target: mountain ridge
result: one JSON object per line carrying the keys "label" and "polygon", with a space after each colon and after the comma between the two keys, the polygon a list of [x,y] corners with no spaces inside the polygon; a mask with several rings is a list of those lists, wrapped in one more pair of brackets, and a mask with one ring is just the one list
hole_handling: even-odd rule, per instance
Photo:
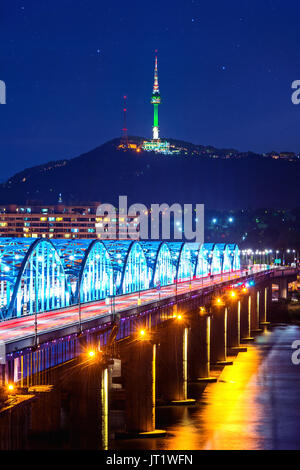
{"label": "mountain ridge", "polygon": [[[298,204],[298,195],[294,188],[298,184],[299,161],[275,160],[253,152],[239,152],[233,149],[217,149],[211,146],[197,145],[174,139],[168,139],[170,144],[182,148],[182,153],[175,155],[165,155],[149,152],[137,152],[133,149],[119,149],[120,138],[115,138],[91,150],[73,158],[56,160],[22,170],[0,185],[0,204],[13,203],[24,204],[29,200],[38,200],[46,204],[56,204],[59,192],[63,195],[64,202],[69,203],[93,200],[116,203],[118,195],[127,194],[133,202],[142,202],[148,204],[155,202],[205,203],[212,208],[218,209],[265,206],[276,207],[285,207]],[[129,137],[130,143],[141,143],[142,137]],[[256,188],[251,191],[254,181]],[[247,186],[249,191],[245,193]]]}

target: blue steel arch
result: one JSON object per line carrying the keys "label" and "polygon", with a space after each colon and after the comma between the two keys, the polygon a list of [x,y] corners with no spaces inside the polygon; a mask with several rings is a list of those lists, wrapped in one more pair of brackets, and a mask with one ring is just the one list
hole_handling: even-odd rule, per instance
{"label": "blue steel arch", "polygon": [[168,242],[168,246],[170,250],[173,265],[174,273],[174,278],[177,282],[178,278],[178,269],[180,260],[181,252],[183,248],[184,242]]}
{"label": "blue steel arch", "polygon": [[[7,317],[22,316],[22,306],[29,304],[29,314],[34,313],[33,309],[38,312],[63,307],[70,304],[70,286],[60,257],[52,241],[39,238],[32,242],[23,259],[16,279],[7,312]],[[50,264],[47,256],[48,263],[45,264],[44,252],[41,256],[38,252],[39,247],[52,249],[52,253],[49,253],[49,257],[52,258],[52,274],[50,279]],[[25,274],[26,270],[30,265],[29,291],[22,289],[21,281],[23,280],[25,287],[27,286],[23,278]],[[60,276],[54,273],[56,266],[60,271]],[[29,294],[28,302],[24,295]],[[36,261],[32,256],[37,255]],[[45,268],[47,276],[45,279]],[[20,294],[18,299],[19,290]]]}
{"label": "blue steel arch", "polygon": [[[149,288],[150,283],[149,280],[149,271],[146,257],[140,242],[127,240],[102,240],[107,249],[112,261],[116,286],[116,294],[121,294],[143,290]],[[128,289],[131,284],[132,290]],[[140,262],[138,262],[138,258],[140,258]]]}
{"label": "blue steel arch", "polygon": [[157,286],[159,284],[162,286],[173,284],[175,279],[174,272],[171,255],[171,252],[168,246],[164,241],[160,245],[156,255],[155,266],[154,266],[152,283],[153,287]]}
{"label": "blue steel arch", "polygon": [[199,247],[197,244],[188,243],[184,243],[181,247],[177,269],[176,278],[178,280],[192,279],[194,275],[195,267],[196,260]]}
{"label": "blue steel arch", "polygon": [[210,269],[211,261],[209,258],[210,251],[207,246],[207,244],[201,244],[199,248],[197,259],[195,265],[195,274],[194,274],[196,278],[205,277],[210,273]]}
{"label": "blue steel arch", "polygon": [[224,273],[232,271],[233,267],[233,255],[228,244],[227,243],[224,247],[223,253],[223,257],[222,272]]}
{"label": "blue steel arch", "polygon": [[[76,290],[76,298],[78,298],[80,291],[80,301],[83,302],[94,300],[99,300],[115,294],[114,272],[110,256],[104,243],[100,240],[94,239],[89,245],[85,252],[84,257],[81,263]],[[85,287],[89,285],[90,286],[89,290]]]}
{"label": "blue steel arch", "polygon": [[149,279],[149,283],[150,287],[154,287],[158,285],[158,284],[162,286],[172,284],[174,281],[174,269],[171,254],[171,252],[167,243],[163,241],[141,241],[139,242],[142,247],[146,257],[148,267]]}
{"label": "blue steel arch", "polygon": [[221,244],[214,244],[214,246],[212,252],[211,274],[220,274],[222,273],[223,253],[223,245]]}
{"label": "blue steel arch", "polygon": [[204,243],[201,247],[201,249],[207,263],[208,270],[207,275],[212,274],[213,262],[213,257],[215,244],[213,243]]}
{"label": "blue steel arch", "polygon": [[7,315],[7,311],[9,306],[14,287],[21,263],[32,241],[30,242],[22,238],[12,238],[4,237],[0,239],[0,315],[2,319]]}
{"label": "blue steel arch", "polygon": [[197,277],[240,269],[240,254],[237,244],[205,244],[201,245],[181,242],[140,242],[128,240],[58,240],[18,238],[0,238],[0,316],[4,318],[62,307],[78,301],[78,283],[84,281],[84,289],[81,297],[81,301],[100,300],[108,295],[136,292],[159,284],[164,285],[172,284],[177,279],[184,280],[195,276]]}
{"label": "blue steel arch", "polygon": [[231,263],[231,270],[235,271],[240,270],[240,252],[239,248],[237,244],[228,244],[227,246],[230,253]]}
{"label": "blue steel arch", "polygon": [[122,294],[148,289],[150,285],[148,268],[146,256],[140,243],[136,241],[133,241],[130,246],[127,252],[124,264],[123,269],[120,286],[120,293],[124,293]]}

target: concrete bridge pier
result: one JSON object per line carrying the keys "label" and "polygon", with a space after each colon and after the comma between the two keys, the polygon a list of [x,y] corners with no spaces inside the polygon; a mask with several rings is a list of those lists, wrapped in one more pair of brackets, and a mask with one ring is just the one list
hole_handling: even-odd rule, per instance
{"label": "concrete bridge pier", "polygon": [[241,300],[240,322],[240,328],[241,342],[249,342],[254,340],[254,337],[251,336],[251,294],[247,294],[242,297]]}
{"label": "concrete bridge pier", "polygon": [[281,278],[279,282],[279,299],[287,299],[288,293],[288,279],[286,278]]}
{"label": "concrete bridge pier", "polygon": [[259,324],[259,320],[260,300],[260,293],[258,289],[252,288],[250,293],[251,301],[250,309],[251,311],[250,316],[251,314],[251,333],[258,333],[262,331]]}
{"label": "concrete bridge pier", "polygon": [[228,308],[223,305],[221,306],[213,306],[211,312],[212,310],[211,331],[211,364],[218,365],[231,365],[232,361],[227,361],[227,324]]}
{"label": "concrete bridge pier", "polygon": [[59,390],[51,385],[36,385],[29,388],[30,392],[35,394],[36,398],[37,398],[32,405],[31,412],[31,419],[30,434],[33,436],[43,437],[46,439],[51,439],[56,434],[61,432],[61,394]]}
{"label": "concrete bridge pier", "polygon": [[227,350],[231,353],[246,352],[247,348],[240,346],[240,326],[241,304],[241,300],[234,300],[228,305],[227,312]]}
{"label": "concrete bridge pier", "polygon": [[272,286],[270,283],[269,285],[265,285],[262,290],[261,298],[260,319],[260,325],[266,325],[270,324],[269,320],[269,316],[270,306],[272,299]]}
{"label": "concrete bridge pier", "polygon": [[157,355],[157,395],[163,403],[167,403],[175,405],[193,404],[195,400],[187,398],[188,362],[188,338],[189,328],[179,314],[166,327],[162,327],[159,333],[159,341]]}
{"label": "concrete bridge pier", "polygon": [[214,377],[210,376],[210,347],[211,325],[211,318],[200,306],[200,311],[195,313],[191,318],[190,322],[190,326],[188,346],[189,346],[188,353],[188,377],[190,382],[214,382],[218,380]]}
{"label": "concrete bridge pier", "polygon": [[109,388],[109,368],[103,354],[99,349],[97,343],[90,343],[82,346],[82,353],[73,361],[69,371],[62,376],[60,388],[65,401],[67,410],[66,425],[70,435],[69,440],[71,449],[75,449],[106,450],[108,447],[109,419],[108,412]]}
{"label": "concrete bridge pier", "polygon": [[87,341],[86,337],[79,337],[79,356],[60,366],[55,367],[45,374],[47,379],[51,383],[52,390],[43,390],[42,384],[32,387],[38,398],[32,407],[32,433],[38,437],[42,436],[61,440],[63,448],[70,449],[83,449],[96,450],[107,449],[108,443],[108,367],[101,351],[96,337],[91,338]]}
{"label": "concrete bridge pier", "polygon": [[126,434],[117,433],[116,437],[155,437],[164,435],[165,431],[155,429],[156,380],[156,360],[157,346],[151,340],[149,332],[141,336],[129,343],[127,342],[120,346],[120,352],[122,367],[122,376],[124,381],[125,395],[125,412]]}

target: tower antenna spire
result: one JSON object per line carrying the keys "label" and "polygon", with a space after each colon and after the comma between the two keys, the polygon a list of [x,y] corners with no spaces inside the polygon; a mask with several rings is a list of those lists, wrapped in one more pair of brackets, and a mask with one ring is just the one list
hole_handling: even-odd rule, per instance
{"label": "tower antenna spire", "polygon": [[123,98],[124,98],[123,115],[123,122],[122,135],[122,139],[121,143],[124,149],[129,147],[127,131],[128,131],[127,126],[127,104],[126,106],[127,99],[127,95],[124,95]]}
{"label": "tower antenna spire", "polygon": [[155,50],[155,57],[154,78],[154,82],[151,103],[154,107],[153,128],[152,127],[153,135],[153,140],[159,140],[159,135],[158,114],[158,106],[161,102],[161,98],[159,90],[158,77],[158,65],[157,54],[157,50]]}

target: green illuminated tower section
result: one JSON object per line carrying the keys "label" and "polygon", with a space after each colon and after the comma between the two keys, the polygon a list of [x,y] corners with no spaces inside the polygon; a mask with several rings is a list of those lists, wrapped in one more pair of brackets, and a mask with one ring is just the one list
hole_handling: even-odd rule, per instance
{"label": "green illuminated tower section", "polygon": [[161,98],[159,90],[158,79],[157,54],[155,58],[154,83],[153,90],[151,101],[151,105],[152,103],[154,108],[153,129],[153,140],[157,140],[159,139],[159,135],[158,114],[158,106],[161,102]]}

